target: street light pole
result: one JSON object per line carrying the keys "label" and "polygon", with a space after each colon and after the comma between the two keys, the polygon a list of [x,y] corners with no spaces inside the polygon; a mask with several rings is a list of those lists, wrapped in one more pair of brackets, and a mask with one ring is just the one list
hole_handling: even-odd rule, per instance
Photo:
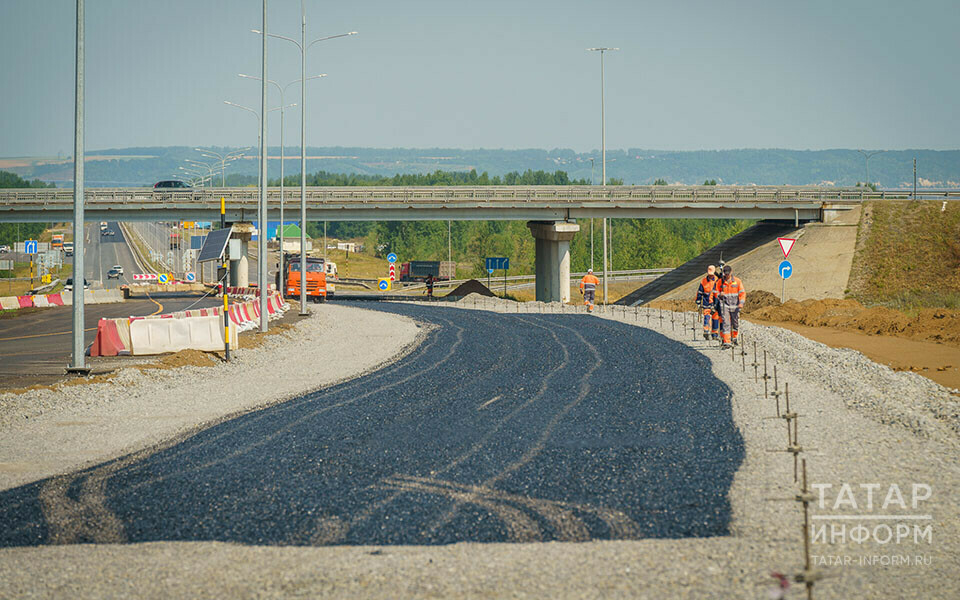
{"label": "street light pole", "polygon": [[[596,48],[588,48],[587,51],[596,51],[600,52],[601,62],[601,124],[602,158],[602,187],[605,187],[607,182],[606,171],[605,148],[605,113],[604,90],[604,55],[606,51],[616,51],[620,48],[606,47],[600,47]],[[603,263],[602,267],[603,275],[603,288],[604,296],[603,301],[604,305],[608,304],[607,259],[608,252],[607,235],[607,229],[608,225],[606,216],[602,219],[603,227]]]}
{"label": "street light pole", "polygon": [[73,232],[74,244],[72,306],[72,360],[67,372],[88,373],[85,363],[84,322],[84,182],[84,44],[84,0],[76,0],[76,44],[75,67],[75,139],[74,162],[74,199]]}
{"label": "street light pole", "polygon": [[[306,105],[305,98],[305,55],[307,49],[318,42],[358,34],[355,31],[316,39],[308,45],[305,40],[305,28],[306,22],[304,1],[301,0],[301,38],[299,42],[292,38],[275,34],[263,33],[267,36],[288,41],[296,45],[301,53],[301,128],[301,186],[300,223],[301,230],[300,249],[301,254],[300,267],[300,316],[309,315],[306,305],[306,291],[305,287],[306,277],[306,195],[305,191],[306,163],[305,126]],[[262,31],[253,30],[254,34]],[[263,32],[267,32],[265,26]]]}
{"label": "street light pole", "polygon": [[885,150],[880,150],[872,152],[867,152],[862,149],[858,149],[858,152],[864,156],[865,160],[865,165],[866,177],[865,186],[869,186],[870,182],[869,173],[869,159],[874,156],[881,153],[885,152]]}
{"label": "street light pole", "polygon": [[[282,86],[274,80],[267,81],[276,86],[280,94],[281,112],[281,152],[280,175],[280,193],[281,197],[280,206],[279,251],[281,258],[279,273],[280,294],[284,294],[285,286],[285,274],[283,257],[284,253],[284,206],[285,200],[284,185],[284,164],[285,160],[284,139],[284,108],[289,106],[284,106],[284,93],[287,87],[301,80],[296,80],[287,84],[286,86]],[[260,78],[239,73],[239,77],[260,80]],[[308,77],[307,80],[325,77],[326,73]],[[295,102],[288,107],[296,106]]]}
{"label": "street light pole", "polygon": [[262,0],[262,36],[261,93],[261,106],[260,133],[260,183],[259,222],[260,229],[258,237],[258,273],[260,316],[260,330],[263,334],[268,331],[267,278],[267,248],[265,236],[267,228],[267,134],[267,82],[268,78],[267,65],[267,0]]}

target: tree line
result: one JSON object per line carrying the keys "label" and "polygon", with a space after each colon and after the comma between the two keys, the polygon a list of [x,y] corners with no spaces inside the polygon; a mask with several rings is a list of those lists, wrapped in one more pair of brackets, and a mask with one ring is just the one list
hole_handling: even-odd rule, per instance
{"label": "tree line", "polygon": [[[0,245],[8,245],[12,248],[15,242],[30,239],[36,239],[47,227],[47,223],[0,223]],[[28,181],[13,173],[5,171],[0,171],[0,188],[51,188],[55,186],[36,179]]]}

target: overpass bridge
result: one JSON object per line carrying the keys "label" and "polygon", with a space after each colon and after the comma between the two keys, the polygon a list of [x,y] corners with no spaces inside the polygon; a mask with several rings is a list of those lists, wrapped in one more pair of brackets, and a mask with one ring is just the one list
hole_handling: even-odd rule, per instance
{"label": "overpass bridge", "polygon": [[[713,218],[802,221],[828,221],[834,213],[869,200],[908,200],[914,196],[909,190],[874,191],[864,188],[789,186],[454,186],[418,187],[360,186],[352,187],[311,187],[306,190],[307,221],[485,220],[526,220],[536,241],[536,297],[543,301],[569,301],[569,244],[579,229],[575,219],[598,218]],[[253,187],[203,188],[178,191],[147,188],[86,188],[85,193],[85,217],[92,221],[218,221],[223,198],[228,221],[246,223],[256,220],[260,189]],[[67,222],[73,219],[73,193],[72,189],[0,189],[0,222]],[[285,212],[292,216],[299,216],[300,189],[286,188],[283,200]],[[279,219],[281,197],[279,187],[268,190],[268,219]],[[925,190],[918,199],[960,200],[959,190]]]}
{"label": "overpass bridge", "polygon": [[[912,192],[900,190],[874,192],[864,188],[777,186],[515,186],[388,187],[360,186],[356,187],[311,187],[306,190],[307,219],[313,221],[372,220],[568,220],[580,218],[724,218],[821,220],[823,209],[881,199],[903,200],[912,198]],[[85,214],[91,220],[144,221],[183,220],[209,221],[219,219],[221,198],[225,199],[228,221],[255,221],[259,194],[256,187],[225,188],[203,188],[181,191],[160,191],[149,188],[86,188],[85,193]],[[48,189],[0,189],[0,222],[64,222],[72,220],[73,190],[52,188]],[[284,208],[291,216],[299,214],[300,192],[298,188],[285,188]],[[275,187],[268,190],[269,219],[279,218],[280,190]],[[918,196],[929,199],[960,199],[960,190],[924,191]]]}

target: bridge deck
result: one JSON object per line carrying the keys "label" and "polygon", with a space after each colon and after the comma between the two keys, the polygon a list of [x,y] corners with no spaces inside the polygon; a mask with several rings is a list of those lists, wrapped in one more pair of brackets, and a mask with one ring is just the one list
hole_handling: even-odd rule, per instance
{"label": "bridge deck", "polygon": [[[903,190],[873,192],[863,188],[772,186],[511,186],[439,187],[312,187],[306,189],[307,220],[465,220],[488,219],[513,220],[552,220],[599,217],[624,218],[750,218],[816,220],[824,207],[884,199],[903,200],[912,198],[912,192]],[[180,191],[157,191],[151,188],[86,188],[85,211],[90,220],[212,220],[218,218],[223,197],[229,220],[255,220],[259,189],[245,188],[202,188]],[[67,221],[72,217],[73,189],[0,189],[0,222]],[[284,215],[297,216],[300,203],[300,189],[293,186],[284,190]],[[268,189],[269,219],[279,218],[280,189],[275,187]],[[960,199],[960,190],[923,191],[921,198],[952,200]]]}

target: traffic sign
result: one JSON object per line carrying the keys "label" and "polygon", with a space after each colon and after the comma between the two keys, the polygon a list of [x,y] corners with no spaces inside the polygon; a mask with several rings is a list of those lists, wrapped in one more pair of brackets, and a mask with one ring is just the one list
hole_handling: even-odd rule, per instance
{"label": "traffic sign", "polygon": [[193,272],[186,272],[185,275],[185,281],[190,282],[194,282],[196,279],[196,274]]}
{"label": "traffic sign", "polygon": [[796,241],[796,239],[786,238],[777,238],[780,247],[785,259],[787,258],[790,252]]}
{"label": "traffic sign", "polygon": [[788,278],[792,275],[792,264],[788,260],[784,260],[779,264],[778,268],[778,272],[780,276],[784,280]]}
{"label": "traffic sign", "polygon": [[489,274],[493,275],[494,269],[490,268],[487,269],[488,273]]}
{"label": "traffic sign", "polygon": [[389,270],[388,274],[391,281],[395,281],[396,279],[396,273],[395,266],[392,262],[389,266]]}
{"label": "traffic sign", "polygon": [[492,273],[492,270],[509,270],[509,258],[505,257],[488,257],[485,259],[486,263],[486,269]]}
{"label": "traffic sign", "polygon": [[158,276],[158,283],[163,284],[164,284],[168,283],[169,277],[168,279],[168,274],[164,273],[160,273]]}
{"label": "traffic sign", "polygon": [[398,259],[397,255],[394,253],[390,253],[387,255],[387,259],[390,264],[395,263]]}
{"label": "traffic sign", "polygon": [[389,278],[380,278],[378,281],[378,289],[381,291],[390,291],[391,287],[391,282]]}
{"label": "traffic sign", "polygon": [[24,244],[24,253],[29,254],[38,254],[38,240],[26,240]]}

